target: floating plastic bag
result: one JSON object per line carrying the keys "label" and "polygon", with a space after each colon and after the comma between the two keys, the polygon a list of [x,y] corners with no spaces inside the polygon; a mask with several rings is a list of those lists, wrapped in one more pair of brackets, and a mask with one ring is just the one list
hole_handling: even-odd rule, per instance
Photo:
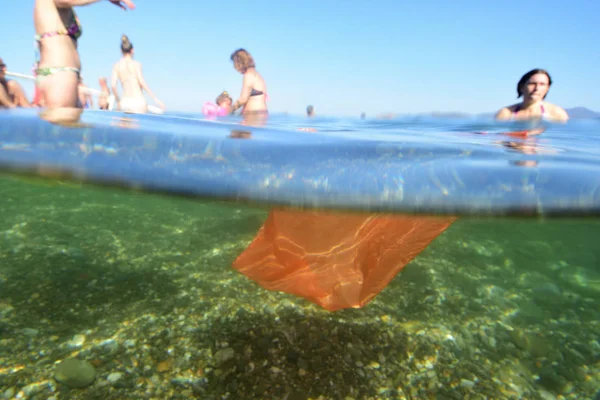
{"label": "floating plastic bag", "polygon": [[371,301],[394,278],[398,272],[433,240],[455,221],[455,217],[408,216],[384,214],[365,214],[280,210],[272,210],[251,244],[234,262],[233,267],[268,290],[280,291],[303,297],[331,311],[352,307],[359,308]]}

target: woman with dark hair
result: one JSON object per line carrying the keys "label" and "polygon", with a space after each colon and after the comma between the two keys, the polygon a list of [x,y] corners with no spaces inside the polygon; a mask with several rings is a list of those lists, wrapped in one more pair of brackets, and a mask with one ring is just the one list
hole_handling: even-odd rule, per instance
{"label": "woman with dark hair", "polygon": [[496,119],[501,120],[513,120],[547,119],[556,122],[566,122],[569,118],[567,112],[562,108],[558,106],[544,101],[552,84],[552,80],[548,72],[542,69],[533,69],[525,74],[520,80],[517,85],[517,98],[523,97],[523,101],[503,108],[497,112]]}
{"label": "woman with dark hair", "polygon": [[[39,52],[35,73],[42,103],[49,108],[73,108],[80,107],[78,88],[80,80],[80,74],[81,64],[77,48],[77,41],[82,33],[81,26],[73,8],[99,2],[101,0],[36,0],[34,6],[34,22],[36,33],[35,37]],[[132,8],[136,7],[130,0],[109,0],[109,2],[122,8]]]}
{"label": "woman with dark hair", "polygon": [[[121,44],[122,58],[114,65],[113,69],[111,82],[112,90],[121,111],[129,113],[146,113],[148,109],[148,105],[144,96],[143,91],[147,93],[159,107],[164,109],[163,103],[158,100],[146,83],[142,71],[142,65],[137,61],[133,60],[134,50],[133,46],[126,35],[122,35],[121,40]],[[119,99],[117,87],[119,81],[123,89],[123,97]]]}
{"label": "woman with dark hair", "polygon": [[265,81],[255,68],[255,63],[251,55],[244,49],[238,49],[231,55],[231,59],[234,63],[234,67],[239,73],[243,74],[243,85],[241,93],[238,99],[232,104],[232,112],[234,112],[243,106],[242,114],[268,114],[266,102],[268,98]]}
{"label": "woman with dark hair", "polygon": [[13,80],[6,80],[6,65],[0,57],[0,108],[31,107],[31,103],[26,98],[24,91],[19,83]]}

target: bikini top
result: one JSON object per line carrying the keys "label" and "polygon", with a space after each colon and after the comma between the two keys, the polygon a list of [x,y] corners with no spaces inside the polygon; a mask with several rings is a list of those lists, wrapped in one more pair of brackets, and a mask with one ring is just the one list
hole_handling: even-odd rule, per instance
{"label": "bikini top", "polygon": [[35,60],[33,69],[34,75],[35,75],[40,63],[40,46],[41,40],[45,38],[64,35],[71,37],[74,41],[81,37],[82,31],[78,18],[74,12],[72,12],[71,22],[67,28],[54,31],[45,32],[35,36],[34,56]]}
{"label": "bikini top", "polygon": [[66,29],[60,29],[55,31],[45,32],[41,34],[35,36],[36,41],[39,42],[45,38],[56,36],[65,35],[71,37],[74,41],[81,37],[82,33],[81,25],[80,24],[78,18],[73,11],[71,21],[69,25]]}
{"label": "bikini top", "polygon": [[[513,115],[517,116],[515,115],[521,110],[521,106],[519,103],[513,112]],[[545,110],[545,109],[543,105],[544,104],[540,104],[541,114],[542,118],[544,118]]]}

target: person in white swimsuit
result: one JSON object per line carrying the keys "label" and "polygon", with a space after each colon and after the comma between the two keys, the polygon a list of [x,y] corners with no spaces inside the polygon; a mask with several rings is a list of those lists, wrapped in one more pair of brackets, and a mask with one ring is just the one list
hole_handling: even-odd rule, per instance
{"label": "person in white swimsuit", "polygon": [[[114,65],[113,69],[111,82],[112,90],[121,111],[128,113],[146,113],[148,109],[148,105],[143,92],[145,91],[160,108],[164,109],[163,103],[155,96],[146,83],[142,73],[142,64],[132,59],[134,51],[133,46],[126,35],[122,35],[121,44],[122,58]],[[120,99],[117,88],[117,82],[120,82],[123,90],[123,95]]]}

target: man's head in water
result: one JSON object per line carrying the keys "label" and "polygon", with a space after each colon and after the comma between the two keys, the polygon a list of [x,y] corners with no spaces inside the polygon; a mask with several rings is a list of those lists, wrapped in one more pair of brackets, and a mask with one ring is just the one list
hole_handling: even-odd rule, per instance
{"label": "man's head in water", "polygon": [[314,107],[312,105],[308,105],[310,106],[307,106],[306,111],[308,117],[312,117],[314,114]]}
{"label": "man's head in water", "polygon": [[132,54],[133,52],[133,46],[126,35],[122,35],[121,40],[121,50],[123,54]]}
{"label": "man's head in water", "polygon": [[518,98],[523,97],[524,101],[541,101],[546,97],[552,83],[552,79],[547,71],[542,69],[533,69],[525,74],[520,80],[517,85],[517,90]]}
{"label": "man's head in water", "polygon": [[227,91],[223,91],[216,99],[215,102],[218,106],[226,109],[231,110],[232,103],[232,99],[229,95]]}
{"label": "man's head in water", "polygon": [[251,55],[244,49],[237,49],[231,56],[231,61],[233,61],[235,69],[242,74],[246,73],[247,70],[251,68],[255,68],[255,63]]}

